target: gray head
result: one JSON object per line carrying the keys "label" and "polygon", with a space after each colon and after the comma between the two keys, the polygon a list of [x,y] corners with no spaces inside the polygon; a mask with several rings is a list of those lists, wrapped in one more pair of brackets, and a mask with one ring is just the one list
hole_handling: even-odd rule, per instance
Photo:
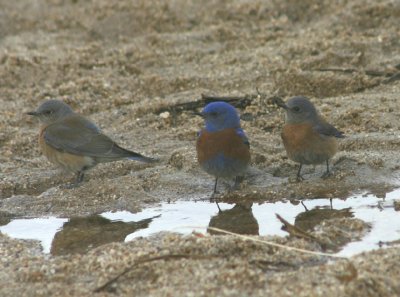
{"label": "gray head", "polygon": [[39,106],[35,111],[29,112],[26,114],[38,117],[41,122],[45,124],[49,124],[54,122],[70,114],[74,113],[70,106],[63,102],[63,101],[53,99],[51,100],[46,101]]}
{"label": "gray head", "polygon": [[283,103],[283,101],[276,102],[278,105],[286,110],[286,122],[290,124],[296,124],[305,122],[309,122],[314,123],[318,121],[319,117],[318,113],[313,104],[309,100],[308,98],[301,96],[297,96],[288,100],[286,104]]}

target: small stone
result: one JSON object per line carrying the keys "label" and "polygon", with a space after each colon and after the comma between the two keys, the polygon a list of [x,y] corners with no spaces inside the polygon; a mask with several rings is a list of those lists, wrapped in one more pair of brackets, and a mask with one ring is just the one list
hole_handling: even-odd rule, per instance
{"label": "small stone", "polygon": [[170,113],[168,111],[160,113],[160,115],[159,116],[164,119],[166,119],[170,117]]}

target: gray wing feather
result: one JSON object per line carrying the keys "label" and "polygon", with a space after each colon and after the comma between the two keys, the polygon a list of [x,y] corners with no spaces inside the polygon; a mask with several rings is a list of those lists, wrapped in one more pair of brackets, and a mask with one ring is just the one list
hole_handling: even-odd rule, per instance
{"label": "gray wing feather", "polygon": [[107,136],[101,133],[100,129],[92,122],[79,115],[73,115],[69,117],[50,125],[46,128],[44,136],[46,143],[58,150],[74,154],[102,158],[118,159],[128,157],[130,156],[130,152],[121,148],[117,145]]}
{"label": "gray wing feather", "polygon": [[327,136],[331,136],[339,138],[343,138],[345,137],[343,133],[335,128],[335,127],[328,123],[324,122],[325,123],[319,123],[319,124],[314,126],[314,130],[318,132],[319,134]]}

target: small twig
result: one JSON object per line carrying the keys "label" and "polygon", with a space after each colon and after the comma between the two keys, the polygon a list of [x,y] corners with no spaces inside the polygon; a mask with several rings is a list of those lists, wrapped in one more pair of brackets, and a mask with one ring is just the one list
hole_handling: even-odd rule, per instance
{"label": "small twig", "polygon": [[397,72],[387,79],[383,81],[384,84],[388,84],[395,81],[400,80],[400,72]]}
{"label": "small twig", "polygon": [[393,74],[384,71],[370,70],[366,70],[365,73],[366,75],[378,77],[383,76],[390,76]]}
{"label": "small twig", "polygon": [[396,240],[392,241],[379,241],[378,243],[379,247],[383,247],[384,245],[389,246],[395,246],[400,245],[400,240]]}
{"label": "small twig", "polygon": [[353,68],[317,68],[319,69],[314,69],[315,71],[326,72],[336,72],[351,73],[358,72],[358,70]]}
{"label": "small twig", "polygon": [[279,267],[283,267],[289,269],[295,269],[297,266],[294,264],[288,262],[282,261],[276,261],[258,260],[252,260],[248,263],[253,264],[254,264],[261,269],[264,270],[268,269],[270,271],[274,271],[278,272],[283,270],[284,269],[279,269]]}
{"label": "small twig", "polygon": [[224,101],[229,103],[238,108],[242,109],[250,105],[252,101],[259,97],[267,97],[267,94],[260,93],[258,89],[256,89],[257,94],[252,94],[241,96],[219,96],[202,94],[200,99],[195,101],[180,103],[170,106],[165,106],[157,109],[153,112],[157,114],[163,112],[168,111],[174,114],[185,111],[194,111],[200,108],[202,108],[207,104],[217,101]]}
{"label": "small twig", "polygon": [[285,104],[282,98],[277,96],[275,96],[268,98],[268,99],[267,103],[271,104],[276,105],[279,107],[284,107],[285,105]]}
{"label": "small twig", "polygon": [[282,229],[283,230],[287,232],[292,236],[309,240],[316,242],[321,246],[324,250],[328,248],[336,248],[337,246],[331,243],[327,243],[321,240],[309,233],[301,229],[296,226],[291,224],[283,218],[278,214],[276,214],[276,216],[281,222],[283,224]]}
{"label": "small twig", "polygon": [[202,100],[204,103],[204,105],[214,102],[219,101],[223,101],[229,103],[238,108],[244,108],[249,105],[251,104],[252,100],[253,100],[259,95],[255,95],[235,96],[217,96],[202,94],[201,96]]}
{"label": "small twig", "polygon": [[310,234],[291,224],[278,214],[276,214],[276,216],[281,223],[283,224],[282,229],[283,230],[287,232],[292,236],[296,237],[310,240],[319,242],[319,240],[317,238]]}
{"label": "small twig", "polygon": [[207,259],[212,257],[210,256],[195,255],[185,254],[170,254],[168,255],[157,256],[153,257],[139,260],[125,269],[125,270],[120,273],[113,278],[109,280],[104,284],[94,290],[93,292],[96,293],[100,292],[106,289],[112,284],[119,280],[121,277],[125,275],[133,269],[141,264],[157,261],[161,260],[180,259],[194,258],[195,259]]}
{"label": "small twig", "polygon": [[363,73],[366,75],[376,77],[390,77],[382,82],[384,83],[389,83],[394,81],[398,79],[400,79],[400,73],[394,73],[391,71],[387,71],[381,70],[383,71],[377,70],[366,70],[364,71],[353,68],[316,68],[318,69],[314,69],[314,71],[327,72],[336,72],[349,73],[353,73],[357,72],[359,73]]}
{"label": "small twig", "polygon": [[235,233],[221,229],[213,227],[208,227],[209,230],[211,230],[235,236],[244,240],[262,243],[267,245],[285,249],[299,252],[309,254],[321,256],[326,256],[334,258],[344,259],[348,260],[349,259],[345,257],[327,253],[308,250],[303,249],[289,246],[259,239],[248,236]]}
{"label": "small twig", "polygon": [[206,101],[206,102],[221,101],[231,101],[246,100],[250,99],[251,96],[246,95],[244,96],[217,96],[211,95],[201,94],[202,99]]}

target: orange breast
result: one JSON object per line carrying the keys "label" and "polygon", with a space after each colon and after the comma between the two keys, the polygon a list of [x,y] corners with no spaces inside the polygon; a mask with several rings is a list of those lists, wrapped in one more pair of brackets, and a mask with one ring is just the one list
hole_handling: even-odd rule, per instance
{"label": "orange breast", "polygon": [[337,151],[337,142],[335,137],[323,136],[314,131],[311,124],[305,123],[303,124],[286,124],[283,129],[281,136],[289,158],[297,162],[307,164],[319,164],[332,157]]}
{"label": "orange breast", "polygon": [[198,139],[196,147],[197,149],[197,155],[199,163],[202,163],[211,159],[222,153],[226,157],[241,160],[248,163],[250,160],[250,153],[249,146],[244,143],[242,138],[237,134],[236,130],[232,128],[233,129],[226,129],[222,131],[214,132],[209,132],[202,130],[201,134]]}
{"label": "orange breast", "polygon": [[89,168],[95,166],[95,160],[92,158],[87,156],[83,156],[72,154],[66,152],[60,151],[52,147],[51,145],[47,144],[44,137],[46,126],[41,128],[39,136],[39,146],[42,152],[47,158],[50,162],[68,171],[75,172],[81,171],[84,168]]}

